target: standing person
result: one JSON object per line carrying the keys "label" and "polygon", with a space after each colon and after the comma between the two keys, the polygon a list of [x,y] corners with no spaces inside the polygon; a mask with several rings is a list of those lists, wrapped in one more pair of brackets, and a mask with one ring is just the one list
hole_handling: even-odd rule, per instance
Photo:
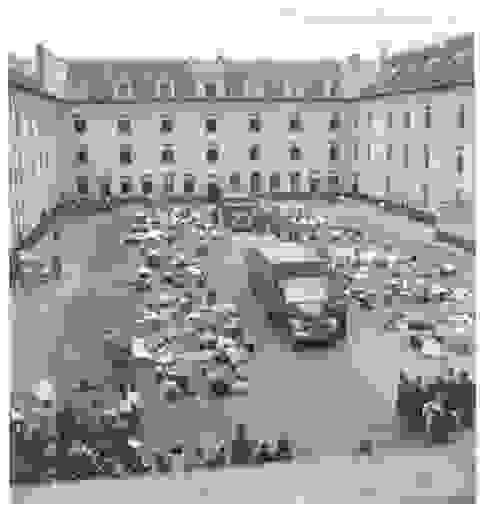
{"label": "standing person", "polygon": [[464,428],[469,429],[474,429],[474,416],[476,405],[476,392],[475,385],[467,372],[463,370],[459,375],[459,389],[458,391],[459,395],[460,411],[461,423]]}
{"label": "standing person", "polygon": [[249,464],[252,452],[249,441],[246,434],[246,424],[236,424],[236,433],[235,438],[232,442],[230,461],[231,465],[245,465]]}
{"label": "standing person", "polygon": [[446,404],[446,394],[439,392],[432,401],[430,401],[424,404],[423,413],[426,419],[426,430],[430,437],[431,444],[448,443],[449,439],[449,434],[454,430],[455,424],[455,419],[452,411],[448,410]]}
{"label": "standing person", "polygon": [[424,389],[422,377],[418,376],[413,386],[414,386],[410,394],[410,407],[408,420],[409,430],[410,433],[423,433],[425,430],[425,418],[423,414],[423,408],[427,398]]}
{"label": "standing person", "polygon": [[62,271],[62,264],[61,257],[58,255],[53,255],[52,260],[52,269],[54,276],[56,280],[60,280],[61,279]]}

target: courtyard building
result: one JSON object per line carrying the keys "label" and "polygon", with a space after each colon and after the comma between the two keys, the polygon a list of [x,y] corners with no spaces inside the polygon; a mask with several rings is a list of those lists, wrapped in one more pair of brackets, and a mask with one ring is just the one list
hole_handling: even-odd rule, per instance
{"label": "courtyard building", "polygon": [[13,242],[20,241],[39,224],[43,212],[49,212],[62,198],[76,196],[95,198],[147,196],[156,200],[164,194],[205,199],[215,184],[222,193],[246,193],[294,198],[337,192],[356,192],[406,201],[420,207],[435,208],[452,203],[461,203],[472,197],[474,85],[472,35],[465,35],[416,51],[381,57],[376,61],[364,61],[356,54],[343,61],[326,59],[309,62],[276,61],[261,59],[245,62],[220,57],[214,62],[185,59],[143,61],[107,60],[62,60],[38,44],[34,60],[21,60],[11,55],[9,66],[10,147],[9,166]]}

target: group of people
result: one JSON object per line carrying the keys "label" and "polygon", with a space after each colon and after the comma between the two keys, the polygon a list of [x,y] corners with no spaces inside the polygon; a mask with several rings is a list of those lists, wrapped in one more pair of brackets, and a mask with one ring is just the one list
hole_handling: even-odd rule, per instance
{"label": "group of people", "polygon": [[284,434],[276,442],[247,440],[245,424],[236,425],[236,435],[228,446],[222,441],[209,448],[197,447],[192,454],[188,452],[183,442],[177,442],[167,453],[153,451],[149,461],[144,446],[141,416],[142,410],[134,406],[129,409],[120,409],[89,419],[68,403],[55,414],[55,431],[37,424],[29,424],[18,410],[12,409],[10,416],[11,461],[10,484],[34,484],[58,481],[69,481],[103,477],[119,478],[133,474],[168,474],[181,471],[188,472],[199,468],[214,469],[232,465],[260,465],[271,462],[291,461],[295,455],[292,443]]}
{"label": "group of people", "polygon": [[463,370],[457,372],[451,368],[446,378],[438,376],[431,382],[427,382],[420,376],[409,378],[405,372],[401,370],[396,405],[396,411],[401,420],[405,432],[412,434],[427,434],[429,440],[433,443],[445,443],[449,442],[451,434],[461,429],[474,429],[474,419],[476,404],[476,387],[469,374]]}

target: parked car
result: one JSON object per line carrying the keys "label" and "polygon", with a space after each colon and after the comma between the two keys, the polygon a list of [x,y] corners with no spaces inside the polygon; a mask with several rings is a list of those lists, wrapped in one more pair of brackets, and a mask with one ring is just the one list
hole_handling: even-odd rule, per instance
{"label": "parked car", "polygon": [[441,337],[435,336],[412,335],[410,338],[410,344],[411,348],[425,358],[440,359],[447,359],[447,353],[444,346],[444,342]]}
{"label": "parked car", "polygon": [[457,269],[455,265],[448,263],[443,263],[438,266],[438,268],[440,276],[446,277],[451,276],[457,274]]}

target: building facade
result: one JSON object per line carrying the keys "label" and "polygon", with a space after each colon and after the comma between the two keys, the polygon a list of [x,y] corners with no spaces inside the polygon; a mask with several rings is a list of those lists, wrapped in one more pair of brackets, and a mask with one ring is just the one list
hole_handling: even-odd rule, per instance
{"label": "building facade", "polygon": [[[110,194],[125,197],[144,194],[157,198],[161,193],[205,196],[214,182],[226,192],[255,193],[343,192],[356,191],[409,201],[419,206],[434,207],[472,197],[473,190],[474,89],[473,36],[465,35],[437,45],[368,62],[354,54],[345,61],[279,62],[264,59],[240,63],[220,57],[215,61],[177,60],[168,61],[61,60],[40,44],[31,67],[20,61],[9,67],[11,206],[16,236],[28,233],[38,222],[41,211],[53,207],[63,194],[99,197]],[[19,120],[37,121],[28,137],[18,133]]]}

